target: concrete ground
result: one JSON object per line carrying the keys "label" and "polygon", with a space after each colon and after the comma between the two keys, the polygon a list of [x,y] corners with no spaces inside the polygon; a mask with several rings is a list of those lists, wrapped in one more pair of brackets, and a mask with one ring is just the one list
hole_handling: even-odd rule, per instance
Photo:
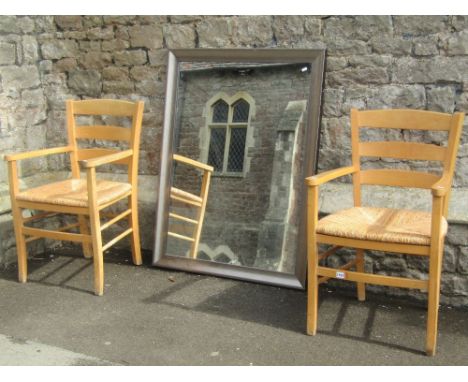
{"label": "concrete ground", "polygon": [[[441,309],[439,328],[438,351],[435,357],[424,356],[426,309],[412,302],[369,295],[366,303],[359,303],[353,296],[321,287],[318,334],[314,337],[305,335],[306,317],[306,292],[245,282],[155,268],[148,265],[137,267],[131,264],[129,252],[110,253],[105,260],[105,295],[97,298],[92,292],[93,271],[91,262],[72,250],[41,255],[29,260],[30,276],[27,285],[16,282],[16,267],[0,271],[0,365],[468,365],[468,311],[445,308]],[[146,253],[145,265],[150,263],[150,254]]]}

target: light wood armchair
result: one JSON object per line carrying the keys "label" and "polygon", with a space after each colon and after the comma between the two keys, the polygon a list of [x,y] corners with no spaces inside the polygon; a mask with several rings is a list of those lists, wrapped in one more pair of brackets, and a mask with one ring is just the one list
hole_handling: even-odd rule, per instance
{"label": "light wood armchair", "polygon": [[[447,229],[447,215],[451,185],[464,118],[464,113],[447,114],[435,112],[412,110],[383,110],[361,111],[352,109],[351,117],[352,166],[329,171],[307,178],[308,194],[308,214],[307,218],[308,246],[308,284],[307,333],[315,336],[317,328],[318,285],[332,278],[356,282],[358,300],[365,301],[365,283],[395,287],[412,288],[428,291],[428,308],[426,348],[427,355],[434,355],[436,349],[437,327],[443,245]],[[361,207],[361,184],[419,188],[432,191],[432,212],[370,207]],[[423,280],[379,275],[366,273],[364,267],[364,253],[365,249],[414,255],[427,257],[429,262],[429,279]],[[360,142],[359,131],[362,127],[376,128],[442,131],[448,133],[448,143],[446,147],[436,145],[411,142]],[[321,184],[346,175],[353,175],[354,207],[331,214],[318,220],[318,192]],[[387,169],[376,169],[360,170],[360,157],[399,158],[409,160],[442,161],[443,169],[441,176],[424,172]],[[355,259],[338,269],[319,265],[319,263],[342,247],[356,248]],[[318,253],[318,244],[327,244],[332,247],[323,253]]]}
{"label": "light wood armchair", "polygon": [[[68,139],[68,146],[15,154],[4,156],[8,163],[11,204],[17,247],[19,281],[23,283],[27,281],[27,243],[42,238],[78,242],[82,243],[84,257],[93,257],[94,267],[94,291],[96,295],[103,295],[104,285],[103,252],[130,234],[133,263],[137,265],[142,264],[140,245],[137,200],[137,184],[139,145],[144,103],[118,100],[88,100],[78,101],[68,100],[66,104]],[[20,190],[18,180],[17,161],[62,153],[68,153],[70,157],[71,171],[71,179],[43,185],[32,189]],[[131,118],[131,128],[113,126],[77,126],[76,117],[83,115],[93,116],[102,115]],[[77,222],[54,230],[47,230],[28,226],[27,223],[52,216],[60,213],[77,215]],[[126,165],[128,169],[128,182],[118,182],[97,179],[96,170],[99,166],[110,163]],[[97,148],[80,149],[78,141],[95,139],[109,141],[123,141],[128,143],[128,149],[124,150]],[[102,210],[125,198],[128,202],[128,209],[114,216],[107,222],[101,224]],[[128,228],[104,245],[102,241],[102,231],[127,218]],[[29,218],[23,218],[24,209],[44,211]],[[80,163],[86,172],[86,179],[80,179]],[[79,233],[67,232],[75,228],[79,229]],[[88,226],[88,219],[91,227],[91,233]]]}
{"label": "light wood armchair", "polygon": [[212,172],[215,169],[211,166],[177,154],[173,154],[173,159],[177,162],[183,165],[195,168],[203,173],[201,188],[199,194],[195,194],[172,186],[170,192],[170,197],[173,202],[180,203],[197,209],[196,217],[195,219],[172,212],[169,212],[169,217],[192,225],[193,227],[192,235],[189,236],[175,232],[168,231],[168,235],[175,238],[187,241],[191,243],[190,252],[190,258],[196,258],[203,225]]}

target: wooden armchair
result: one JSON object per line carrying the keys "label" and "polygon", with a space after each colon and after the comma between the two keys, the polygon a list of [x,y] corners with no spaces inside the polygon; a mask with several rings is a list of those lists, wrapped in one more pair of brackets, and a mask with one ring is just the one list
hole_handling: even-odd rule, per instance
{"label": "wooden armchair", "polygon": [[[358,299],[365,301],[365,283],[396,287],[421,289],[428,292],[428,308],[426,350],[428,355],[435,355],[441,271],[444,238],[447,232],[447,215],[451,185],[464,117],[464,113],[447,114],[435,112],[412,110],[383,110],[361,111],[352,109],[351,117],[352,166],[329,171],[306,179],[308,190],[308,215],[307,219],[308,241],[308,288],[307,333],[315,336],[317,327],[318,291],[319,284],[333,278],[356,282]],[[361,207],[361,184],[419,188],[432,190],[432,212],[383,208]],[[364,249],[415,255],[427,257],[429,262],[429,280],[423,280],[364,273]],[[436,145],[411,142],[360,142],[359,131],[362,127],[376,128],[442,131],[448,133],[448,143],[446,147]],[[353,179],[354,207],[334,213],[318,220],[318,191],[321,184],[351,173]],[[441,161],[444,169],[440,176],[425,172],[384,169],[360,170],[360,157],[399,158],[409,160]],[[339,269],[318,265],[322,261],[342,247],[356,248],[356,257]],[[331,245],[330,249],[319,255],[317,246],[320,243]]]}
{"label": "wooden armchair", "polygon": [[169,231],[168,235],[175,238],[191,242],[190,255],[191,258],[196,258],[203,225],[210,183],[211,175],[214,169],[212,166],[203,163],[180,155],[174,154],[173,159],[177,162],[187,166],[192,167],[203,172],[203,176],[200,193],[198,195],[172,186],[170,192],[170,197],[173,202],[185,204],[197,209],[196,217],[195,219],[172,212],[169,213],[169,217],[193,225],[193,230],[191,236],[184,235],[179,233]]}
{"label": "wooden armchair", "polygon": [[[102,295],[104,287],[103,252],[125,237],[130,235],[133,261],[136,265],[142,264],[140,247],[137,200],[137,186],[139,143],[144,104],[140,102],[130,102],[118,100],[88,100],[78,101],[68,100],[66,104],[68,139],[68,146],[15,154],[4,156],[8,163],[11,203],[17,247],[19,281],[23,283],[27,281],[27,243],[40,238],[81,242],[85,257],[93,257],[94,267],[94,290],[96,295]],[[71,178],[63,181],[43,185],[32,189],[20,190],[17,171],[17,161],[55,154],[68,153],[70,157],[71,169]],[[76,119],[78,115],[98,116],[103,115],[118,117],[129,117],[131,121],[131,128],[112,126],[77,126]],[[78,222],[60,228],[56,231],[30,227],[27,223],[62,213],[76,215]],[[128,169],[128,182],[118,182],[97,179],[96,168],[109,163],[126,165]],[[95,139],[107,141],[125,141],[128,145],[128,149],[124,150],[97,148],[80,149],[78,141]],[[108,221],[101,224],[102,210],[125,198],[128,202],[128,209],[114,216]],[[128,220],[128,228],[104,245],[102,241],[102,231],[124,219]],[[45,211],[28,218],[23,217],[23,209]],[[86,178],[81,180],[79,163],[86,170]],[[78,227],[79,233],[67,232]],[[88,218],[91,226],[91,234],[88,227]]]}

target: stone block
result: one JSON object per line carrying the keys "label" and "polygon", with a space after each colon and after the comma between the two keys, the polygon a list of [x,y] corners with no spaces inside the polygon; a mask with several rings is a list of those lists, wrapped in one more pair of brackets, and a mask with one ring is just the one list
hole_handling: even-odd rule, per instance
{"label": "stone block", "polygon": [[388,36],[376,35],[369,40],[369,44],[370,44],[374,52],[380,54],[390,54],[394,56],[401,56],[410,55],[412,50],[412,41],[408,39],[401,38]]}
{"label": "stone block", "polygon": [[453,33],[447,41],[447,45],[446,49],[448,55],[452,56],[457,55],[468,55],[468,30],[465,30],[458,33]]}
{"label": "stone block", "polygon": [[430,56],[439,54],[439,50],[437,45],[438,43],[438,37],[436,36],[417,38],[413,40],[414,52],[415,56]]}
{"label": "stone block", "polygon": [[112,26],[108,26],[106,27],[98,27],[90,29],[87,31],[87,35],[88,39],[93,40],[112,40],[114,37],[114,30]]}
{"label": "stone block", "polygon": [[326,39],[331,38],[354,39],[367,41],[372,37],[377,35],[382,36],[391,35],[392,29],[392,21],[391,16],[340,16],[338,17],[334,17],[324,20],[324,35]]}
{"label": "stone block", "polygon": [[78,65],[77,60],[76,58],[64,58],[59,60],[53,64],[55,71],[62,72],[68,72],[76,70]]}
{"label": "stone block", "polygon": [[55,31],[56,27],[56,25],[54,21],[54,16],[36,16],[34,17],[35,27],[35,32],[37,33],[41,33]]}
{"label": "stone block", "polygon": [[438,33],[447,30],[449,20],[449,16],[431,16],[427,15],[423,16],[393,16],[394,33],[409,37],[416,36],[424,36],[430,34]]}
{"label": "stone block", "polygon": [[32,33],[33,32],[35,28],[35,24],[33,19],[32,19],[28,16],[21,16],[17,18],[17,23],[21,32],[21,33],[26,34]]}
{"label": "stone block", "polygon": [[127,66],[142,65],[147,62],[147,53],[143,50],[131,50],[129,51],[122,51],[114,53],[114,61],[116,65],[123,66]]}
{"label": "stone block", "polygon": [[203,16],[189,15],[172,15],[171,17],[170,15],[170,20],[171,24],[177,24],[192,23],[200,21],[203,19]]}
{"label": "stone block", "polygon": [[455,245],[464,246],[468,246],[468,225],[462,224],[450,224],[449,227],[446,239],[450,244]]}
{"label": "stone block", "polygon": [[41,47],[42,55],[44,59],[59,59],[67,57],[75,57],[79,54],[78,46],[77,42],[73,40],[54,40],[52,41],[44,42]]}
{"label": "stone block", "polygon": [[348,67],[342,70],[331,72],[326,76],[326,86],[331,87],[347,86],[364,83],[371,84],[386,84],[390,82],[390,77],[387,68],[378,66],[369,66]]}
{"label": "stone block", "polygon": [[16,45],[13,43],[8,43],[0,42],[0,65],[11,65],[15,64],[16,60]]}
{"label": "stone block", "polygon": [[173,49],[176,48],[195,48],[195,41],[196,37],[194,28],[192,25],[182,24],[170,25],[172,24],[168,24],[163,27],[164,38],[166,42],[166,46]]}
{"label": "stone block", "polygon": [[462,246],[459,253],[457,267],[457,271],[462,274],[468,274],[468,247],[464,246]]}
{"label": "stone block", "polygon": [[112,67],[107,67],[103,69],[102,74],[104,80],[117,81],[127,81],[130,79],[129,76],[129,72],[128,68],[122,67],[114,67],[110,66]]}
{"label": "stone block", "polygon": [[91,51],[86,53],[81,56],[80,61],[81,66],[85,69],[104,69],[112,63],[112,57],[111,53],[95,51]]}
{"label": "stone block", "polygon": [[386,86],[376,87],[372,93],[372,95],[367,98],[367,106],[369,109],[392,108],[405,108],[424,109],[426,104],[425,88],[421,85],[404,86],[392,85],[384,85]]}
{"label": "stone block", "polygon": [[393,79],[394,83],[422,83],[431,84],[444,81],[451,82],[462,82],[463,78],[463,74],[468,66],[468,58],[464,57],[445,57],[437,56],[430,59],[417,59],[409,57],[405,57],[397,59],[395,65]]}
{"label": "stone block", "polygon": [[271,45],[273,40],[272,17],[270,16],[240,16],[234,20],[236,27],[235,43],[244,46],[267,46]]}
{"label": "stone block", "polygon": [[111,24],[120,25],[133,25],[136,19],[136,16],[133,16],[127,15],[125,16],[103,16],[103,22],[107,25]]}
{"label": "stone block", "polygon": [[18,17],[14,16],[10,16],[2,15],[0,18],[0,33],[2,33],[15,34],[20,33],[20,27],[18,21]]}
{"label": "stone block", "polygon": [[133,93],[135,90],[135,86],[134,82],[130,81],[104,81],[103,84],[103,90],[105,93],[109,93],[121,95],[127,95]]}
{"label": "stone block", "polygon": [[457,261],[456,248],[453,247],[449,245],[444,245],[443,257],[442,272],[455,272],[457,267]]}
{"label": "stone block", "polygon": [[27,64],[35,64],[39,59],[39,49],[37,39],[33,36],[23,36],[22,39],[22,50],[23,62]]}
{"label": "stone block", "polygon": [[348,64],[348,61],[346,57],[328,57],[326,61],[325,67],[325,71],[328,72],[339,70],[346,68]]}
{"label": "stone block", "polygon": [[468,16],[460,15],[455,15],[457,16],[452,16],[451,24],[453,28],[457,31],[460,31],[464,29],[468,28]]}
{"label": "stone block", "polygon": [[233,44],[231,38],[233,34],[233,22],[231,18],[212,17],[214,18],[204,18],[197,26],[197,30],[199,41],[199,47],[204,48],[214,48],[231,47]]}
{"label": "stone block", "polygon": [[161,26],[157,25],[146,25],[142,26],[133,26],[128,29],[130,37],[130,42],[132,47],[137,48],[141,47],[151,49],[158,49],[163,47],[163,31]]}
{"label": "stone block", "polygon": [[323,101],[322,108],[324,117],[340,117],[342,114],[342,108],[344,96],[344,89],[339,89],[327,88],[329,89],[324,89],[323,94]]}
{"label": "stone block", "polygon": [[456,91],[455,87],[451,86],[444,86],[440,87],[428,87],[426,91],[427,95],[427,109],[429,110],[442,112],[449,113],[453,113],[455,108],[455,103]]}
{"label": "stone block", "polygon": [[329,38],[325,38],[324,42],[326,43],[328,56],[338,56],[361,55],[365,55],[370,52],[370,48],[366,42],[358,40],[354,40],[343,38],[331,36]]}
{"label": "stone block", "polygon": [[33,65],[25,65],[20,67],[16,66],[8,66],[2,68],[2,83],[4,92],[11,92],[15,94],[19,91],[23,89],[31,88],[36,87],[40,85],[40,81],[39,74],[37,67]]}
{"label": "stone block", "polygon": [[77,70],[69,73],[68,85],[76,94],[81,95],[96,97],[100,95],[101,91],[101,75],[98,71],[94,70]]}
{"label": "stone block", "polygon": [[109,52],[117,51],[121,51],[126,49],[130,47],[130,42],[123,39],[115,39],[106,41],[102,41],[101,48],[102,46],[102,51],[111,51]]}
{"label": "stone block", "polygon": [[65,16],[55,16],[54,20],[58,27],[62,30],[79,30],[83,27],[82,18],[81,16],[77,15],[69,15]]}
{"label": "stone block", "polygon": [[148,51],[148,54],[149,62],[151,66],[162,66],[167,64],[168,57],[168,51],[165,49],[160,49],[158,50],[152,50]]}

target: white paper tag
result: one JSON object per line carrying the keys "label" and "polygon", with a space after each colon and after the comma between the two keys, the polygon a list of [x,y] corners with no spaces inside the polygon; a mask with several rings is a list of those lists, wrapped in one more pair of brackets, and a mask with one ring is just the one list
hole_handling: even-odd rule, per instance
{"label": "white paper tag", "polygon": [[345,273],[346,272],[338,271],[336,273],[336,278],[341,279],[345,279]]}

